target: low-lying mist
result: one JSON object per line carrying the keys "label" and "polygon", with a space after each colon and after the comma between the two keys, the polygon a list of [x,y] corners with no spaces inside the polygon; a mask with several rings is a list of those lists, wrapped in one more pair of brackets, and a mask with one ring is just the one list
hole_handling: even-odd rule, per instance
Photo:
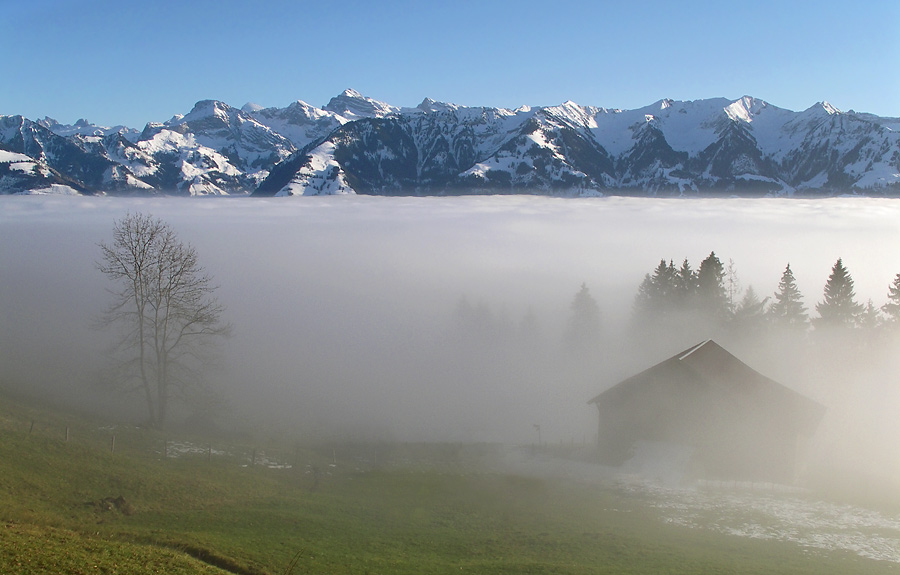
{"label": "low-lying mist", "polygon": [[[116,418],[142,418],[139,396],[120,396],[98,385],[111,336],[94,325],[109,300],[107,279],[96,270],[99,240],[109,241],[113,222],[129,212],[149,213],[166,221],[199,252],[201,264],[214,276],[235,334],[220,347],[221,360],[207,377],[229,400],[224,426],[323,440],[341,439],[591,444],[596,438],[596,411],[586,402],[605,388],[711,336],[754,369],[821,402],[829,409],[811,465],[863,469],[867,475],[900,483],[898,341],[888,341],[861,353],[853,336],[824,354],[785,339],[752,339],[737,333],[705,333],[694,328],[636,338],[628,324],[637,287],[662,258],[698,264],[712,251],[736,270],[742,289],[752,285],[761,298],[772,295],[788,262],[812,317],[835,259],[840,257],[854,278],[858,302],[885,303],[889,284],[900,270],[900,201],[872,199],[754,200],[555,199],[514,196],[510,197],[409,198],[341,197],[289,199],[146,199],[0,197],[0,380],[8,387],[82,407],[92,407]],[[590,354],[564,344],[571,303],[583,283],[600,306],[602,335]]]}

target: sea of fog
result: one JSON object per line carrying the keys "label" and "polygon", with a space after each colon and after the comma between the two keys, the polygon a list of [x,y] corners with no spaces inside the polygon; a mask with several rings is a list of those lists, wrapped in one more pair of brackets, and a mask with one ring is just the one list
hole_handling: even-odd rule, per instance
{"label": "sea of fog", "polygon": [[[742,288],[752,285],[760,297],[771,296],[789,262],[809,308],[814,310],[835,260],[840,256],[855,281],[858,300],[884,304],[890,282],[900,271],[900,199],[711,199],[669,200],[625,198],[559,199],[524,196],[432,198],[381,198],[377,197],[141,199],[0,196],[0,357],[6,383],[61,400],[93,404],[113,415],[142,413],[138,397],[118,397],[93,385],[106,360],[109,334],[96,328],[96,319],[109,302],[108,281],[96,269],[99,241],[110,241],[113,222],[129,212],[146,212],[168,221],[183,239],[196,247],[202,264],[215,278],[235,334],[220,347],[221,362],[208,374],[212,384],[226,392],[230,406],[225,421],[260,428],[273,427],[311,436],[424,441],[470,441],[590,443],[596,436],[596,414],[586,402],[608,386],[695,343],[692,335],[674,334],[665,348],[646,349],[624,336],[637,286],[661,259],[688,260],[696,267],[712,251],[733,267]],[[561,340],[573,297],[584,283],[601,307],[605,347],[589,362],[568,358]],[[879,427],[871,433],[897,435],[896,413],[900,403],[896,380],[853,400]],[[731,350],[761,372],[790,385],[798,371],[756,363],[752,350]],[[483,321],[478,331],[460,324],[460,306],[476,310]],[[829,397],[806,382],[798,385],[821,402]]]}

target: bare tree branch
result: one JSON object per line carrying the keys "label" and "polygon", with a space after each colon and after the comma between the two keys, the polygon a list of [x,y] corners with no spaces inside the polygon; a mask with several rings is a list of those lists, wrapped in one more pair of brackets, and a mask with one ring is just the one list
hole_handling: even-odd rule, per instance
{"label": "bare tree branch", "polygon": [[116,349],[122,358],[121,364],[127,374],[120,377],[123,388],[136,381],[135,387],[143,392],[151,421],[156,426],[164,426],[170,401],[176,393],[183,399],[203,387],[197,366],[202,358],[201,348],[212,342],[215,338],[230,335],[231,326],[220,321],[225,309],[214,296],[216,288],[210,277],[199,264],[196,249],[180,241],[171,226],[157,218],[139,213],[127,215],[113,225],[113,244],[99,243],[101,257],[96,267],[113,282],[117,289],[110,290],[112,301],[100,324],[106,327],[121,325],[124,329]]}

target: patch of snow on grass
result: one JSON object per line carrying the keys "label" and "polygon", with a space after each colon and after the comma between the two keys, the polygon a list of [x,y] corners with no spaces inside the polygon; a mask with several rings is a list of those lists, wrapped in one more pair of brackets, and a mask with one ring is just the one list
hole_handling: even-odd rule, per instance
{"label": "patch of snow on grass", "polygon": [[224,456],[229,454],[227,452],[215,449],[210,446],[205,446],[186,441],[168,441],[166,445],[165,457],[170,458],[176,458],[188,455],[205,455]]}
{"label": "patch of snow on grass", "polygon": [[667,523],[698,529],[706,529],[736,536],[792,542],[807,548],[831,551],[848,551],[867,558],[900,563],[900,514],[891,514],[845,504],[832,503],[761,487],[758,491],[687,489],[669,489],[643,484],[635,484],[628,487],[651,499],[651,504],[662,512],[662,518]]}

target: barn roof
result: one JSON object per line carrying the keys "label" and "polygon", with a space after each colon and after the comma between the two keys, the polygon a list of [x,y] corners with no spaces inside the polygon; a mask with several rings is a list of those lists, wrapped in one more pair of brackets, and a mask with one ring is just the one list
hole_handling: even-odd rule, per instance
{"label": "barn roof", "polygon": [[806,425],[797,422],[801,427],[817,425],[825,410],[822,405],[783,385],[755,371],[712,340],[706,340],[687,349],[654,366],[623,381],[599,394],[588,402],[611,407],[628,404],[650,396],[713,397],[733,405],[739,404],[750,410],[765,410],[777,405],[778,411],[800,418]]}

